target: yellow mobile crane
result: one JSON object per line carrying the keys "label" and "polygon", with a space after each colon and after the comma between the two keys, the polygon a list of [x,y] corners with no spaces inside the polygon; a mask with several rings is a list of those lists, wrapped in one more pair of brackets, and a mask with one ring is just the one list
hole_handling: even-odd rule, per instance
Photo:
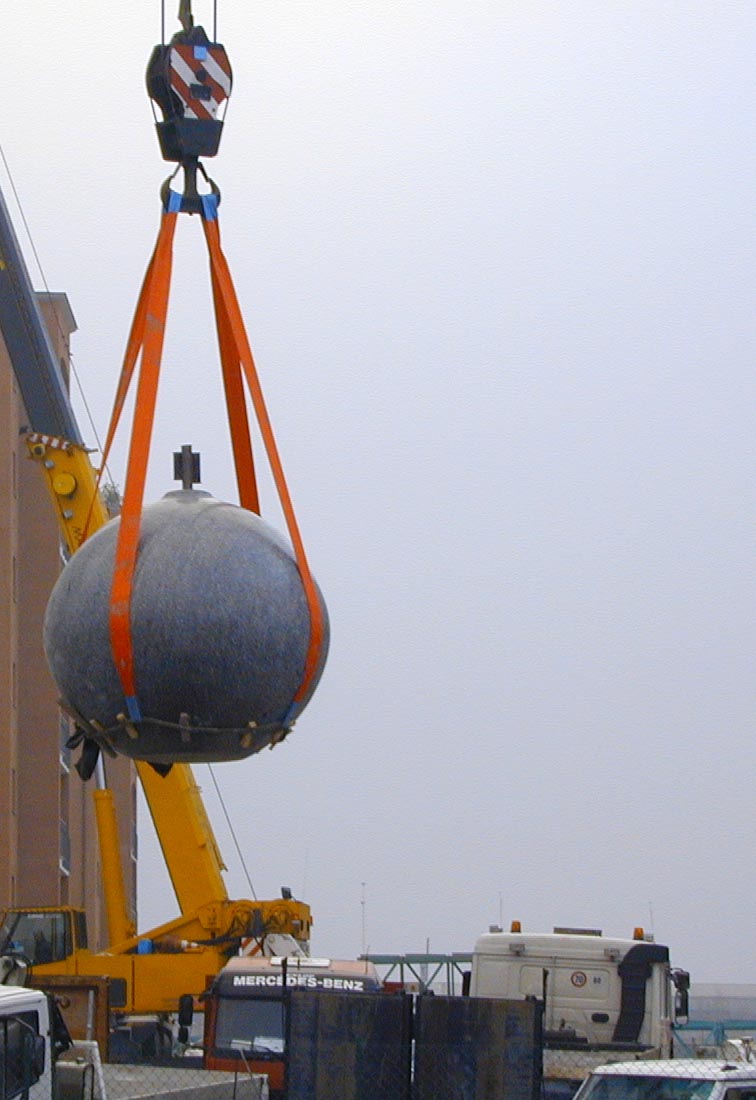
{"label": "yellow mobile crane", "polygon": [[[94,793],[110,944],[106,951],[94,953],[87,948],[85,914],[75,907],[6,909],[0,924],[0,953],[14,950],[29,957],[37,974],[97,975],[111,978],[111,1007],[125,1014],[176,1013],[181,995],[202,993],[209,975],[215,975],[244,940],[252,940],[260,954],[269,952],[275,936],[286,936],[293,950],[307,954],[312,919],[309,906],[291,897],[287,889],[274,901],[229,900],[222,875],[225,868],[190,765],[177,763],[163,776],[146,762],[135,763],[181,913],[176,919],[139,935],[128,914],[114,805],[100,760],[97,764],[98,788]],[[13,366],[30,424],[26,437],[30,458],[37,463],[45,479],[67,553],[74,555],[85,538],[111,518],[98,487],[98,476],[83,441],[32,287],[4,199],[0,192],[0,328]],[[188,107],[169,95],[163,98],[174,116],[157,125],[182,144]],[[35,956],[34,933],[43,923],[51,939],[46,962]],[[181,8],[185,34],[197,38],[188,3]],[[152,60],[170,66],[172,45],[157,47]],[[217,148],[218,127],[205,126]],[[274,953],[282,953],[279,940]]]}

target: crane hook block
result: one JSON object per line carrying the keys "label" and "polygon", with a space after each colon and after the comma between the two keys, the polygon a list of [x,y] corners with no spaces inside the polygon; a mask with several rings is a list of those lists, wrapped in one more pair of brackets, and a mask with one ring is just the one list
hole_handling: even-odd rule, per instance
{"label": "crane hook block", "polygon": [[225,48],[217,43],[211,43],[202,27],[194,26],[174,35],[169,44],[155,46],[148,64],[146,78],[148,94],[162,112],[164,120],[155,122],[163,160],[181,163],[201,157],[211,157],[217,155],[223,124],[222,116],[231,91],[232,71]]}

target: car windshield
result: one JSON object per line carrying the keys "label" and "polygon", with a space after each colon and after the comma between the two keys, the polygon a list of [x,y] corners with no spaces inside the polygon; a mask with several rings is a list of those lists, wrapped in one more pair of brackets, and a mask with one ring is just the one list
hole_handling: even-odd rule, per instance
{"label": "car windshield", "polygon": [[714,1081],[692,1077],[687,1078],[664,1076],[600,1075],[591,1079],[581,1093],[581,1100],[708,1100],[715,1085]]}

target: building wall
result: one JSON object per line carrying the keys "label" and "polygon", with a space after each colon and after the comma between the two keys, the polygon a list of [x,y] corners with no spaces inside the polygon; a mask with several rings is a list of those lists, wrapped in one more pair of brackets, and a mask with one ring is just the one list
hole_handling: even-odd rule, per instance
{"label": "building wall", "polygon": [[2,838],[0,845],[0,900],[15,900],[18,868],[17,823],[17,774],[18,716],[17,712],[18,682],[17,678],[18,630],[18,492],[17,470],[18,450],[17,442],[19,417],[17,388],[12,373],[0,367],[0,491],[3,497],[0,512],[0,831]]}
{"label": "building wall", "polygon": [[[27,456],[20,429],[26,422],[7,353],[0,337],[0,836],[0,905],[74,905],[86,908],[91,948],[106,947],[108,938],[102,895],[92,790],[95,781],[81,782],[65,743],[70,731],[57,706],[56,689],[49,674],[42,647],[42,625],[47,598],[61,567],[60,541],[53,509],[38,469]],[[135,830],[135,773],[130,760],[107,761],[107,778],[116,802],[127,891],[133,917],[136,905],[136,867],[131,857]],[[76,327],[65,295],[41,296],[41,303],[54,348],[67,377],[70,335]]]}

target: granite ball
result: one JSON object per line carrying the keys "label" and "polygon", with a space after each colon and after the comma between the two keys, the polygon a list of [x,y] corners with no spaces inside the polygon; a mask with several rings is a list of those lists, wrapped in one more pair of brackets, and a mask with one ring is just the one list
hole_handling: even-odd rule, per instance
{"label": "granite ball", "polygon": [[44,624],[44,645],[50,669],[65,704],[82,719],[83,729],[96,732],[100,743],[132,758],[160,764],[242,759],[281,739],[314,692],[326,660],[329,636],[327,613],[319,592],[324,628],[316,672],[303,699],[294,704],[303,676],[310,635],[310,614],[299,570],[289,543],[255,514],[194,489],[169,492],[161,501],[144,507],[132,590],[131,627],[136,685],[141,721],[125,723],[126,701],[113,658],[109,628],[110,596],[119,519],[112,520],[88,539],[66,564],[50,596]]}

